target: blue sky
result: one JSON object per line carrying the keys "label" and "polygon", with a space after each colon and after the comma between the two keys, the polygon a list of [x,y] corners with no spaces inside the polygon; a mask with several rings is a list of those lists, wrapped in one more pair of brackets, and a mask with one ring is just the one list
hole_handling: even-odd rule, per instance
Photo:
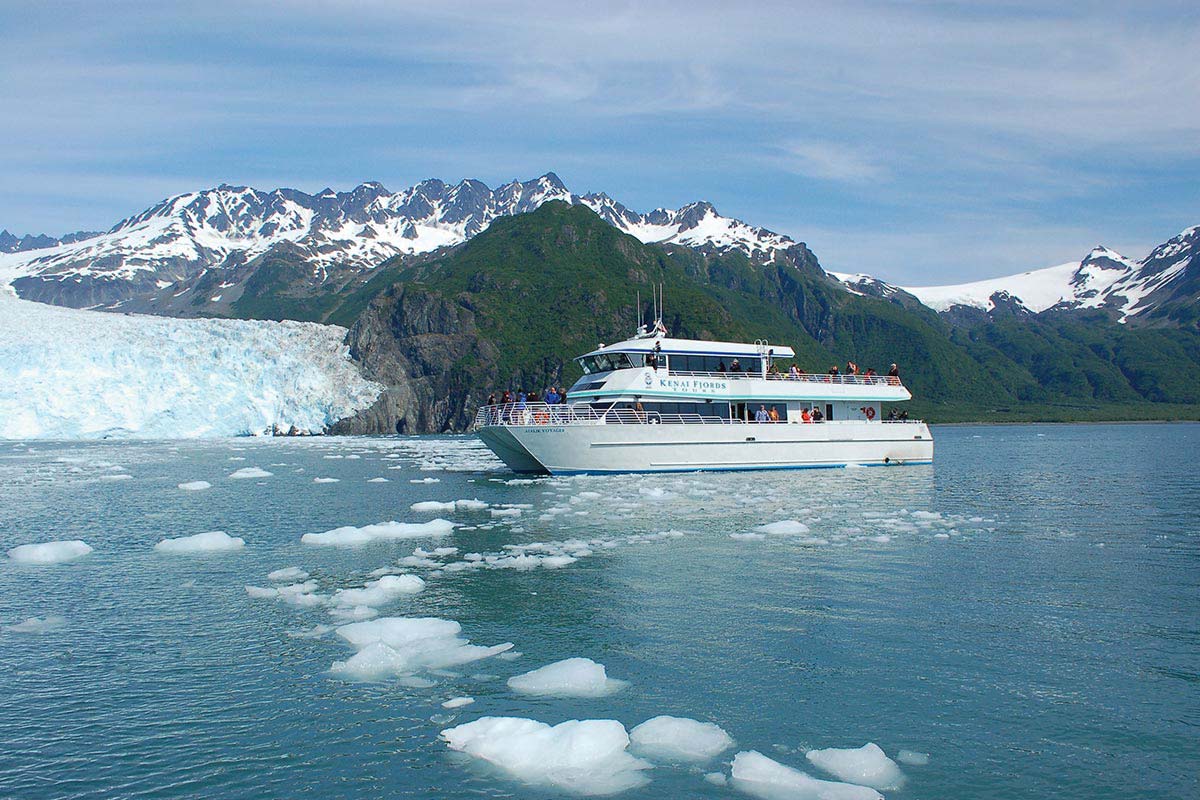
{"label": "blue sky", "polygon": [[315,190],[377,180],[394,190],[427,177],[481,179],[491,185],[555,170],[574,192],[604,191],[638,211],[708,199],[723,213],[805,240],[828,269],[866,272],[911,285],[982,278],[1077,259],[1101,242],[1135,258],[1200,219],[1200,6],[1193,4],[1075,4],[1054,11],[1041,3],[615,3],[409,4],[394,2],[15,3],[0,3],[0,104],[0,226],[21,233],[105,228],[171,194],[224,183]]}

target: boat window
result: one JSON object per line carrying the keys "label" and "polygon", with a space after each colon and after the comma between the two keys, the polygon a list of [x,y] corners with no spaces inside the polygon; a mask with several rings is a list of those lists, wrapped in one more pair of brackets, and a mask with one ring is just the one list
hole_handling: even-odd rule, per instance
{"label": "boat window", "polygon": [[578,360],[585,374],[589,374],[597,372],[607,372],[617,370],[634,368],[634,364],[627,353],[608,353],[585,357]]}

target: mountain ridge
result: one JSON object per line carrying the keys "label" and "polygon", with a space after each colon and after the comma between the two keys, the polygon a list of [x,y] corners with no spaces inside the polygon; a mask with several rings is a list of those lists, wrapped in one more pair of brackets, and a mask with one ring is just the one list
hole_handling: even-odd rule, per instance
{"label": "mountain ridge", "polygon": [[377,182],[366,182],[345,193],[326,189],[312,196],[294,189],[261,190],[228,184],[173,196],[117,223],[105,233],[82,240],[0,256],[0,280],[7,279],[22,297],[63,305],[116,309],[133,298],[143,298],[180,282],[196,282],[210,270],[246,263],[286,244],[313,270],[311,280],[320,283],[339,273],[368,271],[394,256],[417,255],[462,243],[485,229],[494,219],[529,212],[554,199],[590,207],[613,226],[646,242],[670,242],[712,251],[739,250],[764,261],[797,243],[785,236],[719,214],[710,202],[698,201],[674,210],[659,208],[646,213],[635,212],[603,193],[572,194],[553,171],[531,181],[512,181],[492,189],[470,178],[453,185],[432,178],[393,193]]}

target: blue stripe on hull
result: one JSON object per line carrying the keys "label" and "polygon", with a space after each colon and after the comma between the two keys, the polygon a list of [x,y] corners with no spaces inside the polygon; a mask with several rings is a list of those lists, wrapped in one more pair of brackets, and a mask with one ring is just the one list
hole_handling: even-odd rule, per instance
{"label": "blue stripe on hull", "polygon": [[784,465],[709,467],[691,467],[667,469],[629,470],[546,470],[553,475],[621,474],[691,473],[705,472],[768,471],[814,469],[831,469],[846,468],[850,466],[878,467],[915,466],[932,465],[932,460],[908,460],[902,462],[876,463],[847,462],[843,463]]}

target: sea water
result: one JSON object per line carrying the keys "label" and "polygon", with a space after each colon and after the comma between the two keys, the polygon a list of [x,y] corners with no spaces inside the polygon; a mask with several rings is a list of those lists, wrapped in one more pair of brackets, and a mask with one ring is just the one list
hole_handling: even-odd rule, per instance
{"label": "sea water", "polygon": [[[812,751],[875,745],[903,774],[888,798],[1192,798],[1200,796],[1200,492],[1195,464],[1200,425],[1076,425],[937,428],[933,467],[531,479],[512,475],[470,437],[329,438],[184,442],[0,443],[0,551],[57,541],[41,564],[0,555],[0,798],[121,797],[555,797],[591,791],[629,797],[821,796],[729,779],[734,755],[752,752],[826,782],[844,779],[826,770],[846,756]],[[382,661],[370,661],[335,627],[353,624],[370,640],[371,619],[422,618]],[[627,751],[622,733],[662,715],[690,720],[645,726],[658,749]],[[511,717],[506,734],[475,740],[490,758],[462,750],[467,737],[491,733],[486,717]]]}

